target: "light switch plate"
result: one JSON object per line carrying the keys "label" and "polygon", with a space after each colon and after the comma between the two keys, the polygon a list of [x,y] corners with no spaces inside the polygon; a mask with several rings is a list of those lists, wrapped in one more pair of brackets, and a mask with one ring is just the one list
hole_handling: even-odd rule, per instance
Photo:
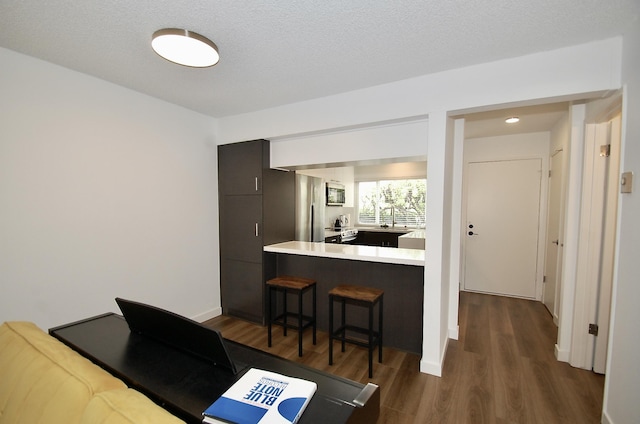
{"label": "light switch plate", "polygon": [[622,173],[621,178],[620,185],[621,183],[621,193],[632,193],[633,187],[633,172],[628,171],[630,172],[626,172]]}

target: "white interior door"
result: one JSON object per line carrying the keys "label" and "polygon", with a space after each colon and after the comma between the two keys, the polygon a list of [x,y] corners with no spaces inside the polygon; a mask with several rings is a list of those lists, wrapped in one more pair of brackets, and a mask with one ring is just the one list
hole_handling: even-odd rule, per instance
{"label": "white interior door", "polygon": [[561,247],[563,243],[561,239],[560,230],[563,166],[563,153],[560,149],[552,155],[550,166],[549,191],[549,200],[546,243],[545,274],[545,279],[543,293],[543,302],[551,314],[556,325],[558,321],[558,312],[556,306],[556,298],[558,291],[558,283],[561,272],[561,261],[558,260],[561,256]]}
{"label": "white interior door", "polygon": [[599,330],[595,342],[593,368],[595,372],[604,374],[606,366],[609,324],[615,253],[617,217],[618,191],[619,187],[618,182],[620,155],[621,127],[621,116],[619,115],[610,121],[609,129],[610,151],[607,173],[606,190],[604,210],[604,216],[601,264],[596,315],[596,321]]}
{"label": "white interior door", "polygon": [[464,283],[465,290],[535,299],[539,224],[542,159],[530,159],[478,162],[472,162],[467,165],[467,172]]}

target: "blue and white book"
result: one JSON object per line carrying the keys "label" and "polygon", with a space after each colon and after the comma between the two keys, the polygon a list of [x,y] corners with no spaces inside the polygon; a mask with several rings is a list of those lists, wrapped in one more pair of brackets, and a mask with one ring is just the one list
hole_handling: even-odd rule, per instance
{"label": "blue and white book", "polygon": [[271,424],[296,424],[317,389],[317,385],[315,382],[287,376],[276,373],[255,368],[251,368],[219,398],[203,412],[204,423]]}

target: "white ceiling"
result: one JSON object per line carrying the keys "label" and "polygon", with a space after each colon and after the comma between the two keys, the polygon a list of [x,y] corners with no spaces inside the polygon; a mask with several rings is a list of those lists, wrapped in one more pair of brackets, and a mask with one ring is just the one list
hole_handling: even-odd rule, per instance
{"label": "white ceiling", "polygon": [[[215,117],[223,117],[334,94],[450,69],[612,37],[621,34],[640,14],[640,2],[636,0],[547,0],[527,1],[501,0],[321,0],[111,0],[0,0],[0,46],[52,62]],[[197,32],[213,40],[220,49],[221,59],[218,65],[204,69],[191,69],[170,63],[157,56],[150,47],[151,34],[159,28],[178,27]]]}
{"label": "white ceiling", "polygon": [[[465,119],[464,135],[466,139],[493,136],[498,136],[547,131],[551,130],[563,116],[567,115],[570,107],[569,103],[564,102],[560,103],[544,104],[524,107],[515,107],[475,113],[468,115],[462,115]],[[519,122],[512,124],[506,124],[505,119],[513,116],[520,118]]]}

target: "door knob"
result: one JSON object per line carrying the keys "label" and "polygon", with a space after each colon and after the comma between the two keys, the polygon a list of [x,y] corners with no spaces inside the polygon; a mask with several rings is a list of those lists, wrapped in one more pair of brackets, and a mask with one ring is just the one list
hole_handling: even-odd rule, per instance
{"label": "door knob", "polygon": [[473,231],[469,231],[468,234],[470,236],[478,235],[478,233],[474,233]]}
{"label": "door knob", "polygon": [[559,240],[556,240],[551,242],[554,243],[552,244],[559,245]]}

